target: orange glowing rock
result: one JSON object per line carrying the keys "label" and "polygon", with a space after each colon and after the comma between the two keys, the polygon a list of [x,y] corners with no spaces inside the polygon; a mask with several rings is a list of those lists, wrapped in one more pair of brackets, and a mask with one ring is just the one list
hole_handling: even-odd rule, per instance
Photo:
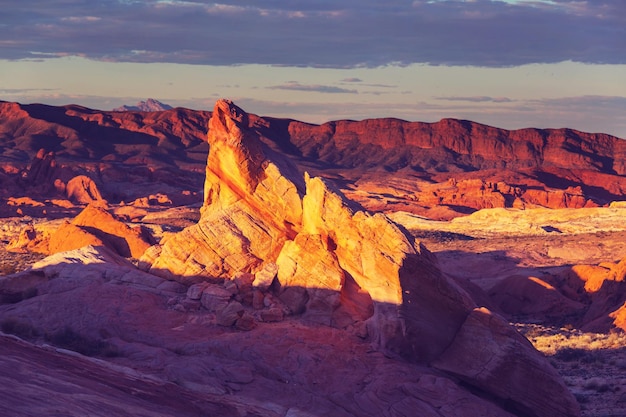
{"label": "orange glowing rock", "polygon": [[[507,401],[512,407],[546,417],[579,415],[578,405],[553,368],[500,317],[477,307],[471,297],[452,280],[442,274],[433,255],[406,232],[382,214],[369,214],[323,179],[300,173],[291,163],[260,141],[256,130],[249,127],[248,115],[230,101],[220,100],[216,104],[209,126],[208,138],[210,149],[206,170],[205,199],[199,223],[163,239],[160,245],[151,247],[142,259],[143,267],[163,277],[189,284],[218,279],[229,280],[248,272],[252,282],[272,265],[277,267],[275,293],[289,312],[318,323],[351,330],[360,337],[366,337],[381,350],[401,355],[411,361],[433,365],[480,389]],[[251,288],[249,304],[262,308],[262,301]]]}
{"label": "orange glowing rock", "polygon": [[80,248],[87,245],[100,246],[107,246],[121,256],[139,258],[150,245],[150,240],[140,228],[132,228],[118,220],[103,207],[89,205],[70,223],[66,223],[50,236],[49,244],[49,253],[56,253]]}

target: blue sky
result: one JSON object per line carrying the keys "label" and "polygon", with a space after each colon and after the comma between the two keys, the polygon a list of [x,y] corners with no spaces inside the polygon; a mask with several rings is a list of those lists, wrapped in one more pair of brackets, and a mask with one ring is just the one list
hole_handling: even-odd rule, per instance
{"label": "blue sky", "polygon": [[506,128],[537,127],[569,127],[587,131],[611,133],[626,139],[626,2],[622,0],[461,0],[347,0],[341,1],[249,0],[213,2],[198,1],[100,0],[3,0],[0,26],[0,99],[25,103],[78,104],[106,110],[152,97],[175,106],[210,110],[218,97],[231,98],[248,111],[262,115],[293,118],[316,123],[343,118],[397,117],[408,120],[435,121],[445,117],[463,118]]}

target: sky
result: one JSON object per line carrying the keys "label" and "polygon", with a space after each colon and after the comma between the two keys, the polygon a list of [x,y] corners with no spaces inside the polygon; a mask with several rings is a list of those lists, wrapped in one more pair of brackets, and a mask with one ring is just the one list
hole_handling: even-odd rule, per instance
{"label": "sky", "polygon": [[406,120],[434,122],[447,117],[466,119],[508,129],[529,127],[548,128],[566,127],[591,132],[603,132],[626,138],[626,0],[246,0],[213,2],[186,0],[0,0],[0,100],[58,105],[78,104],[104,111],[152,97],[173,106],[211,110],[217,98],[230,98],[246,111],[265,116],[286,117],[317,124],[332,120],[394,117]]}

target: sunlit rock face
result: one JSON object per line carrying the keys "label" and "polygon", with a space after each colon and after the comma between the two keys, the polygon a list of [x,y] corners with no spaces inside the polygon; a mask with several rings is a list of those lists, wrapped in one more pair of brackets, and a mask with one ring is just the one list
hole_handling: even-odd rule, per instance
{"label": "sunlit rock face", "polygon": [[[168,238],[160,248],[153,248],[154,259],[143,258],[151,263],[151,272],[188,283],[211,278],[231,278],[238,272],[256,273],[269,262],[278,265],[277,283],[292,312],[305,312],[305,316],[320,323],[343,327],[364,321],[371,338],[381,347],[421,361],[432,360],[449,345],[473,304],[471,299],[442,277],[433,256],[382,214],[371,215],[361,210],[324,180],[299,173],[287,160],[269,149],[259,140],[255,131],[248,128],[247,114],[231,102],[223,100],[217,103],[209,127],[210,151],[206,170],[205,199],[201,219],[198,224]],[[370,304],[359,310],[348,306]],[[418,343],[417,339],[425,337],[430,343]],[[301,288],[296,297],[292,288]],[[346,281],[353,283],[348,291]],[[433,326],[435,318],[440,324]]]}
{"label": "sunlit rock face", "polygon": [[[515,333],[501,318],[483,319],[471,297],[441,273],[434,256],[385,215],[367,213],[324,180],[300,173],[288,160],[265,146],[254,129],[249,128],[248,115],[230,101],[220,100],[216,104],[209,126],[208,140],[210,147],[206,171],[204,204],[198,224],[163,239],[160,245],[151,247],[142,258],[142,266],[154,274],[187,284],[234,278],[242,273],[260,274],[276,266],[277,274],[271,286],[290,314],[298,314],[311,322],[349,330],[373,343],[377,348],[418,363],[431,364],[498,398],[524,416],[575,416],[579,414],[576,402],[550,365],[523,338],[510,336]],[[480,352],[480,370],[460,361],[458,352]],[[529,388],[523,392],[497,389],[509,379]],[[521,373],[508,365],[526,360],[535,364]],[[533,378],[542,378],[546,383],[535,389]],[[502,347],[492,340],[506,339]],[[480,351],[482,345],[489,345],[489,351]],[[491,353],[498,359],[490,363]]]}
{"label": "sunlit rock face", "polygon": [[32,226],[25,228],[17,239],[13,240],[7,245],[7,249],[17,252],[31,251],[46,254],[53,254],[81,248],[90,245],[107,247],[118,255],[128,258],[140,258],[153,241],[149,233],[139,226],[131,227],[121,221],[103,207],[95,204],[90,204],[84,209],[70,222],[66,221],[58,227],[51,227],[51,230],[38,233]]}

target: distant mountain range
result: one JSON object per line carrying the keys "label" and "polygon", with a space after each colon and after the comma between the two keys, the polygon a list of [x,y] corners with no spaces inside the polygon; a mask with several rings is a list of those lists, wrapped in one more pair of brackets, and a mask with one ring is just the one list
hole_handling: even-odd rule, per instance
{"label": "distant mountain range", "polygon": [[[435,123],[411,122],[391,118],[371,119],[359,121],[339,120],[317,125],[295,120],[249,115],[249,124],[258,134],[265,145],[282,154],[313,175],[319,175],[336,180],[347,194],[366,186],[380,193],[379,198],[360,202],[358,193],[353,197],[367,208],[374,210],[402,210],[441,218],[454,216],[487,207],[577,207],[601,205],[626,198],[626,140],[600,133],[587,133],[569,129],[534,129],[505,130],[465,120],[445,119]],[[110,187],[112,174],[137,176],[137,181],[151,181],[178,186],[184,184],[184,190],[201,189],[208,150],[207,129],[211,112],[179,108],[167,110],[133,110],[101,111],[75,105],[57,106],[0,102],[0,188],[10,186],[3,183],[2,174],[17,172],[42,149],[54,152],[59,164],[72,167],[94,165],[83,170]],[[146,100],[144,109],[154,109],[153,104],[164,105],[155,100]],[[446,213],[424,212],[432,208],[440,211],[446,206]],[[102,188],[105,198],[113,199],[106,187]]]}
{"label": "distant mountain range", "polygon": [[173,107],[167,104],[161,102],[155,99],[149,98],[145,101],[139,101],[135,106],[129,105],[123,105],[112,110],[115,111],[139,111],[148,112],[163,111],[172,109]]}

